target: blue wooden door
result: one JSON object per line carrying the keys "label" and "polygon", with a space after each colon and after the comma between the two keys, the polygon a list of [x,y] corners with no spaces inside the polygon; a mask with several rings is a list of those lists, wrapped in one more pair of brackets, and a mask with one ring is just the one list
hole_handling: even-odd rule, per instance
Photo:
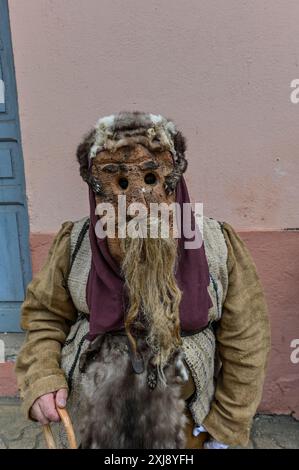
{"label": "blue wooden door", "polygon": [[16,87],[11,40],[7,0],[0,0],[0,330],[9,332],[20,331],[19,321],[21,304],[24,299],[26,286],[31,277],[31,269],[29,249],[29,227],[25,188],[24,172],[19,123]]}

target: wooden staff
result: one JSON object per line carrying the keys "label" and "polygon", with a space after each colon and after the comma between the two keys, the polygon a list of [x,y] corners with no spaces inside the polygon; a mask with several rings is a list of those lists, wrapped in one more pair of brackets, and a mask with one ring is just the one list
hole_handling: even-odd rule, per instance
{"label": "wooden staff", "polygon": [[[77,449],[77,445],[75,436],[74,431],[71,420],[68,413],[66,409],[57,407],[57,411],[60,417],[65,429],[67,436],[70,449]],[[45,424],[47,425],[43,425],[43,429],[44,435],[47,445],[48,449],[57,449],[56,445],[52,430],[50,424]]]}

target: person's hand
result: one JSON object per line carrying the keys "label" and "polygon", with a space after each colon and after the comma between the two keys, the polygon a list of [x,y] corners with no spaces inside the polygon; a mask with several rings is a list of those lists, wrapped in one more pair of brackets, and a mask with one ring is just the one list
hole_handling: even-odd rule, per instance
{"label": "person's hand", "polygon": [[53,392],[40,396],[33,404],[30,410],[30,416],[35,420],[44,425],[50,422],[57,422],[61,420],[57,411],[57,407],[62,408],[66,406],[67,397],[68,393],[66,388],[62,388],[55,392]]}
{"label": "person's hand", "polygon": [[[227,449],[228,447],[229,446],[225,444],[216,440],[210,436],[210,437],[203,445],[204,449]],[[204,432],[208,432],[207,431],[204,427],[205,426],[195,426],[193,429],[193,434],[196,438],[200,433]]]}

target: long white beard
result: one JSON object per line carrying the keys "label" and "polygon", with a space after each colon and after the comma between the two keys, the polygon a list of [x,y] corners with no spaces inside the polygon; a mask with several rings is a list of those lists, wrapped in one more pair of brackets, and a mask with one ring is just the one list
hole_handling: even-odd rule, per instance
{"label": "long white beard", "polygon": [[121,248],[123,255],[122,268],[129,299],[129,309],[126,316],[125,325],[128,336],[133,346],[135,342],[130,330],[140,313],[147,330],[147,341],[154,354],[153,365],[157,366],[163,377],[163,370],[172,355],[179,347],[181,343],[180,335],[179,308],[181,297],[181,292],[176,283],[175,272],[177,253],[177,241],[172,238],[140,238],[134,238],[128,237],[120,240]]}

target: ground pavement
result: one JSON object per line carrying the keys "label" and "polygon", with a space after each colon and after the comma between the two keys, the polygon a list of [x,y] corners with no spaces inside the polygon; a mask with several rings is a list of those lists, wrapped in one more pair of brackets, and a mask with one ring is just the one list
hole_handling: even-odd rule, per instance
{"label": "ground pavement", "polygon": [[[0,398],[0,449],[29,449],[33,448],[38,449],[46,448],[40,426],[24,419],[20,410],[19,400],[16,398]],[[257,415],[254,420],[251,437],[248,448],[255,449],[259,449],[264,448],[268,449],[291,448],[299,449],[299,422],[291,417],[287,416]]]}

